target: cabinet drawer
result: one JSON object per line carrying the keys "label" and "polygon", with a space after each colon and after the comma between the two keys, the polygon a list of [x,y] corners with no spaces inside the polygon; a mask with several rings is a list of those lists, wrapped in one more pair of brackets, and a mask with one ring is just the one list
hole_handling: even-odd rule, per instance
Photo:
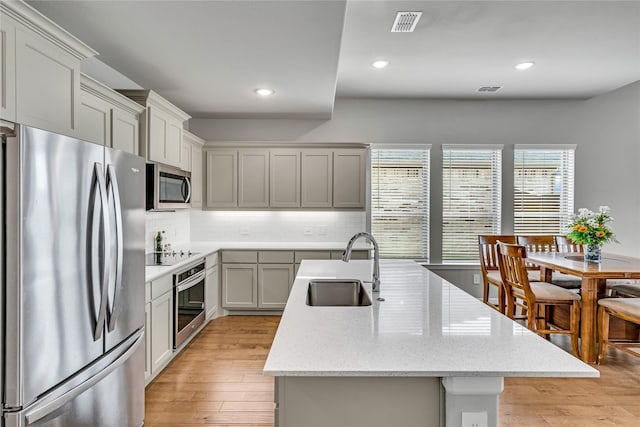
{"label": "cabinet drawer", "polygon": [[222,263],[257,263],[258,256],[256,251],[224,251],[222,254]]}
{"label": "cabinet drawer", "polygon": [[312,260],[330,260],[330,251],[295,251],[295,263],[299,263],[303,260],[307,259]]}
{"label": "cabinet drawer", "polygon": [[173,288],[173,274],[168,274],[151,282],[151,299],[153,300],[169,291]]}
{"label": "cabinet drawer", "polygon": [[294,263],[294,251],[260,251],[258,254],[258,263]]}
{"label": "cabinet drawer", "polygon": [[208,255],[205,259],[205,264],[207,269],[217,265],[218,259],[218,254],[216,251],[215,253]]}

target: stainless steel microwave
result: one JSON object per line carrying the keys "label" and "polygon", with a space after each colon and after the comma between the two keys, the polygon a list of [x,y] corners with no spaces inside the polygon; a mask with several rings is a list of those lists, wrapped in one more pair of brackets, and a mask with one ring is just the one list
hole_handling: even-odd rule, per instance
{"label": "stainless steel microwave", "polygon": [[146,210],[160,210],[190,208],[191,188],[191,173],[167,166],[158,164],[146,164]]}

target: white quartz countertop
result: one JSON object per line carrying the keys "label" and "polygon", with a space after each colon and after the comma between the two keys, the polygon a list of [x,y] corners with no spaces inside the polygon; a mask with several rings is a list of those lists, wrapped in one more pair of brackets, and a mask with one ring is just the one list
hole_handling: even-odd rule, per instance
{"label": "white quartz countertop", "polygon": [[352,278],[371,281],[372,261],[353,261],[347,263],[340,261],[303,261],[292,289],[264,369],[265,375],[282,376],[433,376],[437,377],[460,376],[503,377],[599,377],[598,371],[489,307],[470,295],[414,262],[381,260],[381,293],[371,294],[371,283],[364,283],[373,303],[370,307],[314,307],[306,305],[308,283],[311,278]]}
{"label": "white quartz countertop", "polygon": [[[151,281],[196,262],[207,256],[220,250],[313,250],[344,250],[348,242],[267,242],[243,241],[235,241],[231,242],[194,242],[177,246],[173,249],[178,250],[190,250],[198,255],[169,266],[145,266],[145,282]],[[367,243],[359,242],[354,245],[354,249],[358,250],[371,248]]]}

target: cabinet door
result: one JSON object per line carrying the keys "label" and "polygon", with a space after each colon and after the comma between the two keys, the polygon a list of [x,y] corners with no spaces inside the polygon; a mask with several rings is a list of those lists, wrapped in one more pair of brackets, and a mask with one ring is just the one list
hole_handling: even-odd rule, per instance
{"label": "cabinet door", "polygon": [[15,107],[16,97],[15,52],[15,32],[16,30],[15,21],[7,16],[2,16],[0,23],[0,119],[6,120],[12,122],[16,122],[16,112]]}
{"label": "cabinet door", "polygon": [[166,155],[165,163],[180,168],[182,165],[182,139],[183,123],[178,120],[170,119],[167,123]]}
{"label": "cabinet door", "polygon": [[218,269],[216,265],[214,267],[207,269],[206,277],[205,282],[205,301],[206,319],[208,320],[214,317],[217,310],[218,302],[218,293],[219,289],[218,282]]}
{"label": "cabinet door", "polygon": [[120,150],[136,155],[139,153],[139,117],[135,115],[117,108],[112,108],[111,137],[111,147]]}
{"label": "cabinet door", "polygon": [[149,160],[161,163],[166,163],[166,145],[168,122],[168,118],[165,113],[150,105],[147,109],[148,118],[147,151]]}
{"label": "cabinet door", "polygon": [[359,149],[343,149],[339,150],[334,150],[333,159],[333,207],[338,208],[365,208],[365,181],[366,177],[365,164],[365,150]]}
{"label": "cabinet door", "polygon": [[202,153],[202,147],[194,143],[191,148],[191,184],[192,188],[191,199],[191,208],[202,208],[202,178],[203,180],[202,171],[203,166]]}
{"label": "cabinet door", "polygon": [[192,172],[192,152],[193,148],[192,144],[183,139],[182,144],[181,153],[182,151],[181,158],[181,169],[185,171]]}
{"label": "cabinet door", "polygon": [[219,151],[207,151],[206,156],[206,208],[218,208],[237,207],[237,151]]}
{"label": "cabinet door", "polygon": [[332,178],[333,174],[332,155],[332,150],[311,149],[302,151],[301,180],[301,207],[332,207]]}
{"label": "cabinet door", "polygon": [[77,136],[77,108],[79,104],[80,84],[80,60],[61,49],[45,38],[24,27],[16,30],[16,77],[16,98],[20,100],[16,104],[16,121],[42,129],[70,136]]}
{"label": "cabinet door", "polygon": [[224,308],[257,308],[257,264],[222,264],[222,296],[223,302],[222,304]]}
{"label": "cabinet door", "polygon": [[300,207],[300,184],[301,180],[300,171],[300,150],[284,150],[270,150],[270,207]]}
{"label": "cabinet door", "polygon": [[150,377],[151,373],[151,322],[152,324],[151,315],[151,302],[145,303],[145,371],[144,375],[145,381]]}
{"label": "cabinet door", "polygon": [[173,291],[169,291],[151,301],[151,373],[154,373],[161,369],[167,361],[171,359],[173,352]]}
{"label": "cabinet door", "polygon": [[82,91],[80,95],[80,102],[78,112],[78,118],[77,135],[79,139],[105,146],[110,146],[111,142],[111,106],[105,101],[88,92]]}
{"label": "cabinet door", "polygon": [[238,207],[269,207],[269,154],[267,150],[241,150],[238,154]]}
{"label": "cabinet door", "polygon": [[290,289],[294,279],[294,271],[293,264],[262,264],[258,266],[259,277],[258,280],[258,292],[259,302],[258,307],[266,309],[282,309],[285,307],[289,294]]}

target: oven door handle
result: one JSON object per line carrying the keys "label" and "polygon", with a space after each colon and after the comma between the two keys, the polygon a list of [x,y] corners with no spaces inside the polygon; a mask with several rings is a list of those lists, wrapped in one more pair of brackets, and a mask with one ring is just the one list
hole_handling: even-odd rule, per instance
{"label": "oven door handle", "polygon": [[205,278],[206,272],[202,271],[188,280],[177,285],[176,288],[177,292],[181,292],[190,288],[196,285],[202,280]]}

